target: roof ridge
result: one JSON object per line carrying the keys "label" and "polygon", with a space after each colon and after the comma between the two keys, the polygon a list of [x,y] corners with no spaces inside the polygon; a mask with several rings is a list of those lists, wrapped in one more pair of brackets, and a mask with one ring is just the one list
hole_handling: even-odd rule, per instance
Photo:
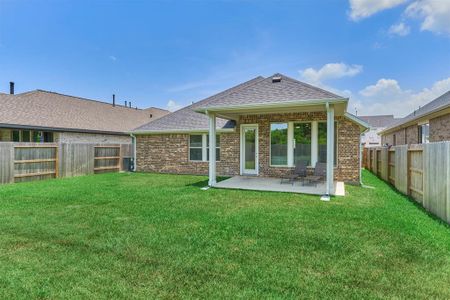
{"label": "roof ridge", "polygon": [[331,92],[316,86],[310,84],[293,78],[280,73],[277,73],[272,76],[280,76],[284,78],[303,85],[316,90],[319,91],[323,92],[334,97],[338,98],[345,99],[345,98],[339,95],[335,94]]}
{"label": "roof ridge", "polygon": [[137,127],[133,130],[136,130],[149,124],[150,122],[154,125],[165,121],[166,118],[170,117],[170,118],[175,116],[172,115],[186,110],[194,110],[191,108],[197,106],[206,101],[210,100],[214,97],[219,97],[216,99],[220,99],[227,95],[231,94],[230,92],[234,91],[236,89],[240,90],[241,89],[247,86],[247,83],[249,87],[250,86],[260,81],[266,79],[262,76],[258,76],[254,78],[227,89],[223,91],[216,94],[210,96],[192,104],[170,113],[161,117],[156,120],[143,124],[138,127]]}
{"label": "roof ridge", "polygon": [[223,91],[213,95],[194,103],[190,106],[196,105],[208,100],[211,98],[215,97],[214,101],[220,99],[224,97],[232,94],[243,89],[253,85],[257,83],[266,79],[262,76],[258,76],[254,78],[227,89]]}
{"label": "roof ridge", "polygon": [[[52,94],[66,97],[75,98],[76,100],[85,101],[90,101],[111,106],[112,106],[112,103],[99,100],[92,99],[83,97],[65,94],[57,92],[40,89],[35,89],[37,90],[34,90],[18,94],[14,94],[18,96],[29,94],[37,93],[39,92]],[[130,107],[115,103],[115,107],[127,108],[135,110],[137,109],[134,107]],[[137,110],[143,110],[142,108],[138,108]]]}

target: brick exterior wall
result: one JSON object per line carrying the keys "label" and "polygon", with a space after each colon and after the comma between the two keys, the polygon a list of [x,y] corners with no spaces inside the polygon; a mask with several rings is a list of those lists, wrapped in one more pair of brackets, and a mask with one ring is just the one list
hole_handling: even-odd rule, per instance
{"label": "brick exterior wall", "polygon": [[450,114],[448,114],[443,116],[432,119],[429,122],[430,128],[430,132],[429,141],[432,142],[446,141],[450,141]]}
{"label": "brick exterior wall", "polygon": [[[208,162],[198,161],[189,161],[189,134],[163,134],[161,135],[138,135],[136,139],[136,153],[137,171],[182,174],[187,174],[204,175],[208,174]],[[217,174],[231,176],[240,174],[239,132],[235,133],[226,133],[220,134],[220,161],[217,161],[216,170]]]}
{"label": "brick exterior wall", "polygon": [[54,135],[55,142],[64,143],[108,143],[119,144],[123,143],[124,144],[130,143],[133,141],[129,135],[116,135],[98,134],[88,133],[66,132],[61,132],[57,135]]}
{"label": "brick exterior wall", "polygon": [[394,134],[396,138],[396,145],[415,144],[419,143],[418,142],[418,127],[417,125],[413,125],[406,128],[400,129],[392,133],[385,135],[382,136],[382,144],[394,145]]}
{"label": "brick exterior wall", "polygon": [[[236,132],[232,133],[224,133],[220,134],[221,144],[221,160],[217,162],[217,174],[231,176],[240,174],[240,124],[258,124],[259,138],[259,176],[277,176],[291,172],[292,168],[286,167],[270,167],[270,122],[304,121],[326,121],[326,114],[322,112],[307,113],[271,114],[242,116],[237,123]],[[185,174],[193,174],[204,175],[208,174],[208,162],[189,161],[189,134],[164,134],[160,135],[137,135],[137,171]],[[347,182],[359,183],[359,152],[360,133],[359,126],[353,122],[343,117],[336,117],[338,144],[338,160],[334,179]]]}

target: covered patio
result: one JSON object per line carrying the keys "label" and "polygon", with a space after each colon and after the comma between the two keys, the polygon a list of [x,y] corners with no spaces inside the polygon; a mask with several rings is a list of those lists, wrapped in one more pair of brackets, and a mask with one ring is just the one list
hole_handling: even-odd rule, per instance
{"label": "covered patio", "polygon": [[[249,176],[235,176],[219,182],[214,185],[215,188],[233,189],[250,190],[263,191],[284,192],[308,194],[319,195],[324,195],[327,191],[327,187],[325,182],[316,185],[308,184],[304,184],[299,181],[295,181],[294,184],[287,182],[281,183],[280,178]],[[335,181],[334,180],[333,187],[330,192],[331,195],[340,196],[345,196],[345,187],[343,182]]]}

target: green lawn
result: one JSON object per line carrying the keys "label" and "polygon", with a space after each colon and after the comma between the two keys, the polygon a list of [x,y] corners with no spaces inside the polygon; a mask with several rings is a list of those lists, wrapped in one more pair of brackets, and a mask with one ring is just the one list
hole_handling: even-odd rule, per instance
{"label": "green lawn", "polygon": [[348,196],[322,203],[317,196],[211,189],[203,192],[199,187],[206,183],[206,177],[145,174],[109,174],[0,186],[0,298],[224,298],[435,298],[450,298],[450,227],[428,215],[421,209],[366,171],[363,180],[374,189],[347,186]]}

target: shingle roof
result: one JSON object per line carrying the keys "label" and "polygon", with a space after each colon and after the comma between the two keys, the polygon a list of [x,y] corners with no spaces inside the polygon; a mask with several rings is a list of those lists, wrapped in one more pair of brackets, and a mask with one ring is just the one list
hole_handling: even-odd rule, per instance
{"label": "shingle roof", "polygon": [[450,91],[449,91],[437,98],[415,111],[393,123],[387,128],[383,132],[387,131],[394,128],[398,127],[413,120],[426,116],[426,115],[435,111],[446,107],[450,107]]}
{"label": "shingle roof", "polygon": [[[0,94],[0,126],[11,126],[15,125],[33,127],[38,127],[58,129],[64,129],[76,131],[93,131],[117,133],[124,133],[129,131],[136,127],[149,122],[150,120],[155,120],[168,113],[168,111],[152,108],[146,110],[131,108],[119,105],[113,106],[109,103],[40,90],[39,90],[14,95]],[[153,115],[152,119],[149,114]]]}
{"label": "shingle roof", "polygon": [[399,119],[395,119],[393,115],[374,115],[370,116],[359,116],[357,117],[369,124],[371,128],[383,128],[387,127],[392,124]]}
{"label": "shingle roof", "polygon": [[[208,118],[206,115],[195,112],[194,109],[201,107],[215,100],[226,96],[236,91],[243,89],[265,79],[260,76],[231,88],[195,103],[172,113],[152,122],[146,124],[135,129],[134,132],[157,131],[173,131],[206,130],[208,127]],[[216,118],[217,127],[221,129],[230,128],[234,128],[234,122],[224,119]]]}
{"label": "shingle roof", "polygon": [[[236,105],[274,103],[280,103],[292,101],[328,99],[337,99],[342,100],[343,98],[332,93],[288,77],[281,74],[276,74],[267,78],[260,76],[193,104],[155,121],[137,128],[133,131],[138,132],[206,130],[208,130],[208,117],[195,111],[200,108],[231,106]],[[217,118],[217,128],[234,128],[234,122],[223,119]],[[273,82],[273,77],[281,77],[281,81],[277,82]]]}
{"label": "shingle roof", "polygon": [[[294,101],[309,100],[338,99],[340,100],[344,98],[319,88],[291,78],[278,73],[259,81],[243,89],[231,92],[228,96],[215,99],[202,106],[202,108],[215,107],[223,107],[241,105],[275,103],[281,103]],[[273,82],[274,77],[278,77],[280,81]]]}

